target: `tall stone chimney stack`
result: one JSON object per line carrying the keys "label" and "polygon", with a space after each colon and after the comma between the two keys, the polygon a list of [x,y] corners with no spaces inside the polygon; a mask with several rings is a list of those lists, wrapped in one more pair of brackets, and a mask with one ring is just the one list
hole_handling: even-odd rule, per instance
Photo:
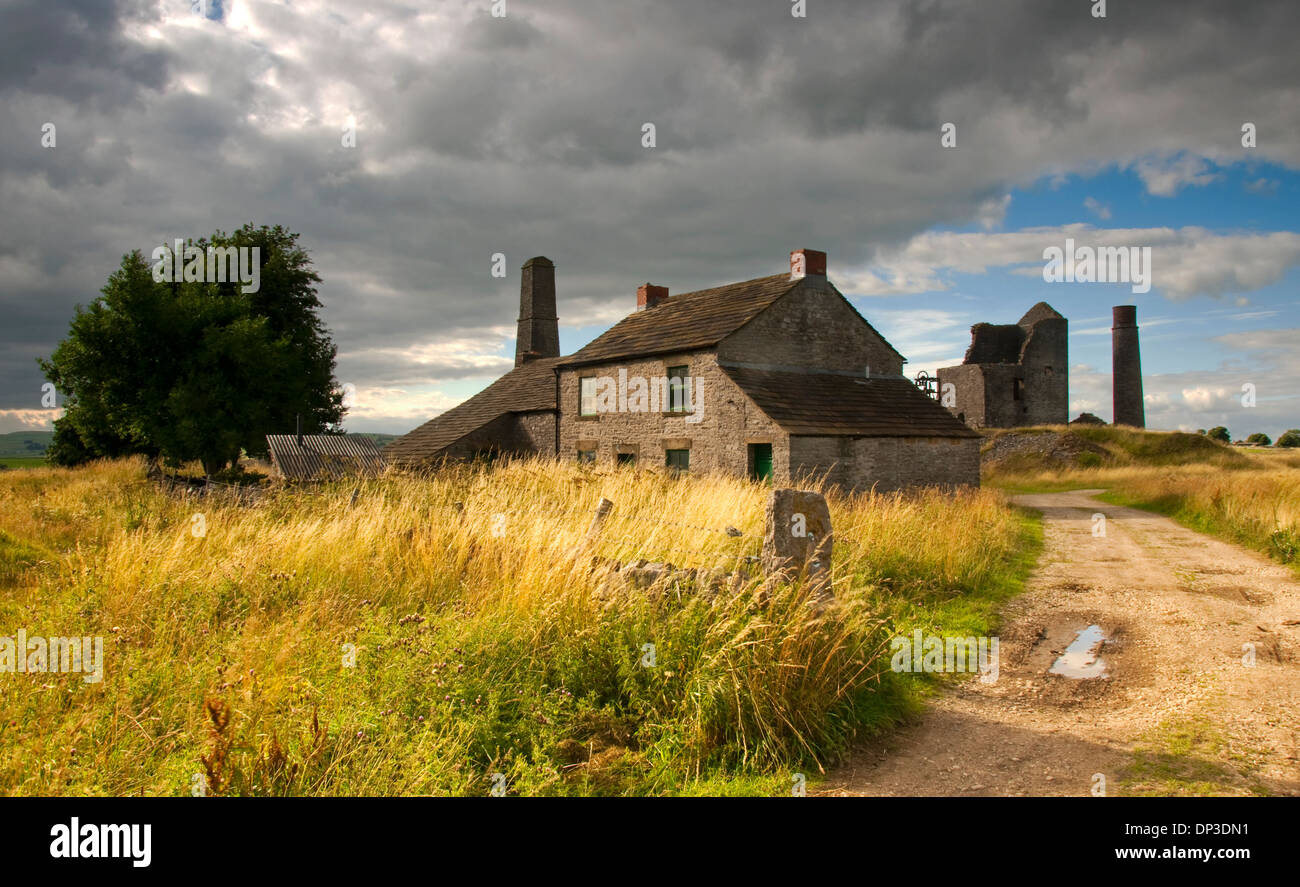
{"label": "tall stone chimney stack", "polygon": [[1141,371],[1138,328],[1136,322],[1136,307],[1131,305],[1113,306],[1112,350],[1113,370],[1113,398],[1114,424],[1145,428],[1142,375]]}
{"label": "tall stone chimney stack", "polygon": [[543,255],[528,260],[522,267],[520,307],[517,330],[516,357],[516,368],[532,359],[560,356],[559,346],[554,263]]}

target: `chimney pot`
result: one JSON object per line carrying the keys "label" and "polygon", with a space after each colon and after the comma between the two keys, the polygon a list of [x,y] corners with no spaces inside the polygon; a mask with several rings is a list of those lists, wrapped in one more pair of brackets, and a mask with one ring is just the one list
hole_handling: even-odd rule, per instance
{"label": "chimney pot", "polygon": [[637,289],[637,311],[646,310],[654,307],[669,297],[669,288],[653,285],[648,282]]}
{"label": "chimney pot", "polygon": [[803,248],[792,251],[790,255],[791,279],[799,279],[810,276],[817,277],[825,277],[827,273],[827,254],[822,251]]}

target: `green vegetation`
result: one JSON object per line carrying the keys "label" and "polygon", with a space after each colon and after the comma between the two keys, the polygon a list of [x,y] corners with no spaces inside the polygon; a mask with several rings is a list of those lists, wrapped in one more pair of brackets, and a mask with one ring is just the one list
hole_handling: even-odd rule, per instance
{"label": "green vegetation", "polygon": [[291,432],[299,415],[307,432],[337,431],[342,415],[342,395],[333,376],[336,350],[317,314],[320,305],[314,285],[320,281],[295,235],[282,229],[247,225],[231,234],[216,233],[185,248],[185,273],[211,249],[258,250],[258,289],[248,292],[236,273],[223,268],[230,282],[156,282],[153,264],[138,250],[127,255],[89,308],[78,307],[67,337],[40,366],[65,401],[65,415],[56,421],[49,459],[58,465],[80,464],[95,458],[139,454],[162,457],[170,465],[197,460],[210,475],[237,461],[242,451],[254,456],[266,455],[266,434]]}
{"label": "green vegetation", "polygon": [[18,469],[39,467],[48,464],[44,456],[36,456],[34,457],[0,457],[0,467],[7,469]]}
{"label": "green vegetation", "polygon": [[1272,445],[1272,440],[1268,435],[1260,432],[1250,434],[1246,439],[1246,443],[1257,446],[1267,447]]}
{"label": "green vegetation", "polygon": [[53,433],[46,431],[21,431],[0,434],[0,459],[9,457],[28,458],[42,458],[52,441]]}
{"label": "green vegetation", "polygon": [[1235,750],[1222,732],[1207,717],[1168,720],[1142,737],[1135,749],[1133,762],[1120,776],[1120,794],[1127,796],[1187,796],[1266,795],[1270,792],[1256,777],[1261,755],[1255,750]]}
{"label": "green vegetation", "polygon": [[1104,446],[1107,455],[1093,463],[1062,467],[1023,455],[1013,464],[990,464],[983,478],[988,485],[1016,492],[1095,488],[1107,490],[1100,496],[1104,501],[1161,513],[1189,527],[1268,554],[1281,563],[1300,564],[1300,459],[1284,450],[1242,452],[1197,435],[1106,428],[1072,428],[1070,432]]}
{"label": "green vegetation", "polygon": [[1193,463],[1214,465],[1222,467],[1243,467],[1249,464],[1245,456],[1222,446],[1207,437],[1181,432],[1158,432],[1111,426],[1083,426],[1070,428],[1071,432],[1104,448],[1109,454],[1104,463],[1112,466],[1141,465],[1156,467],[1181,465]]}
{"label": "green vegetation", "polygon": [[[603,564],[643,558],[733,571],[759,550],[767,488],[737,479],[584,468],[543,461],[451,470],[426,479],[393,476],[330,488],[267,488],[258,500],[171,498],[146,481],[139,459],[0,474],[0,623],[36,634],[104,636],[105,679],[89,685],[77,675],[7,675],[0,683],[0,794],[188,794],[199,772],[212,794],[488,794],[499,772],[511,794],[788,794],[792,771],[815,775],[857,738],[887,729],[915,712],[935,678],[889,671],[889,639],[914,628],[966,635],[991,634],[998,603],[1021,588],[1039,540],[1038,521],[1008,506],[1000,493],[832,496],[836,606],[819,613],[800,584],[762,588],[759,576],[713,593],[693,580],[645,589],[629,588]],[[592,509],[603,495],[616,503],[602,535],[584,543]],[[654,667],[645,666],[645,644],[654,644]]]}
{"label": "green vegetation", "polygon": [[1099,481],[1105,471],[1133,467],[1156,468],[1192,465],[1213,466],[1226,469],[1249,468],[1253,464],[1247,455],[1201,435],[1178,432],[1154,432],[1124,427],[1079,425],[1075,426],[1044,426],[988,430],[983,448],[983,483],[1015,492],[1056,490],[1101,485]]}

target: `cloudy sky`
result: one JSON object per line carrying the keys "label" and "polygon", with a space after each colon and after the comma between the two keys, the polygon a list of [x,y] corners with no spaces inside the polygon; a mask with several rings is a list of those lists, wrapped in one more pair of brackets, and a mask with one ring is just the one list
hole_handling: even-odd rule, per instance
{"label": "cloudy sky", "polygon": [[[196,0],[4,0],[0,23],[0,431],[50,427],[36,362],[64,336],[75,305],[92,301],[125,252],[252,222],[297,230],[323,278],[324,316],[339,347],[338,378],[357,390],[348,430],[403,432],[479,390],[512,364],[520,264],[539,253],[555,260],[564,350],[577,348],[634,307],[636,285],[649,281],[679,292],[780,272],[797,246],[828,251],[831,279],[909,360],[909,374],[961,361],[973,322],[1013,322],[1036,301],[1047,300],[1071,320],[1071,416],[1085,409],[1110,419],[1110,306],[1136,303],[1142,332],[1148,425],[1167,429],[1227,425],[1236,436],[1300,427],[1300,52],[1300,5],[1293,0],[1108,0],[1104,19],[1093,0],[872,1],[806,0],[803,18],[790,0],[462,0],[458,2]],[[1131,283],[1045,282],[1043,249],[1076,245],[1151,247],[1152,288],[1136,294]],[[510,276],[491,276],[493,254],[504,253]],[[1256,406],[1242,405],[1244,385],[1255,386]]]}

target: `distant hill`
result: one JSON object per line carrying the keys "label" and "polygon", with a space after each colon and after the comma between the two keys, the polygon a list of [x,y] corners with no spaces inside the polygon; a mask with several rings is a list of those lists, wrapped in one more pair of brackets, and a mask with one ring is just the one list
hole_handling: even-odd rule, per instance
{"label": "distant hill", "polygon": [[381,449],[401,435],[381,433],[377,433],[355,432],[359,436],[370,438],[375,443],[377,447]]}
{"label": "distant hill", "polygon": [[52,442],[53,432],[49,431],[20,431],[0,434],[0,457],[42,457]]}
{"label": "distant hill", "polygon": [[984,467],[1000,474],[1106,466],[1163,466],[1196,463],[1210,464],[1223,468],[1240,468],[1252,464],[1246,456],[1202,435],[1177,432],[1163,432],[1111,426],[1071,425],[984,430],[986,441],[981,451]]}

